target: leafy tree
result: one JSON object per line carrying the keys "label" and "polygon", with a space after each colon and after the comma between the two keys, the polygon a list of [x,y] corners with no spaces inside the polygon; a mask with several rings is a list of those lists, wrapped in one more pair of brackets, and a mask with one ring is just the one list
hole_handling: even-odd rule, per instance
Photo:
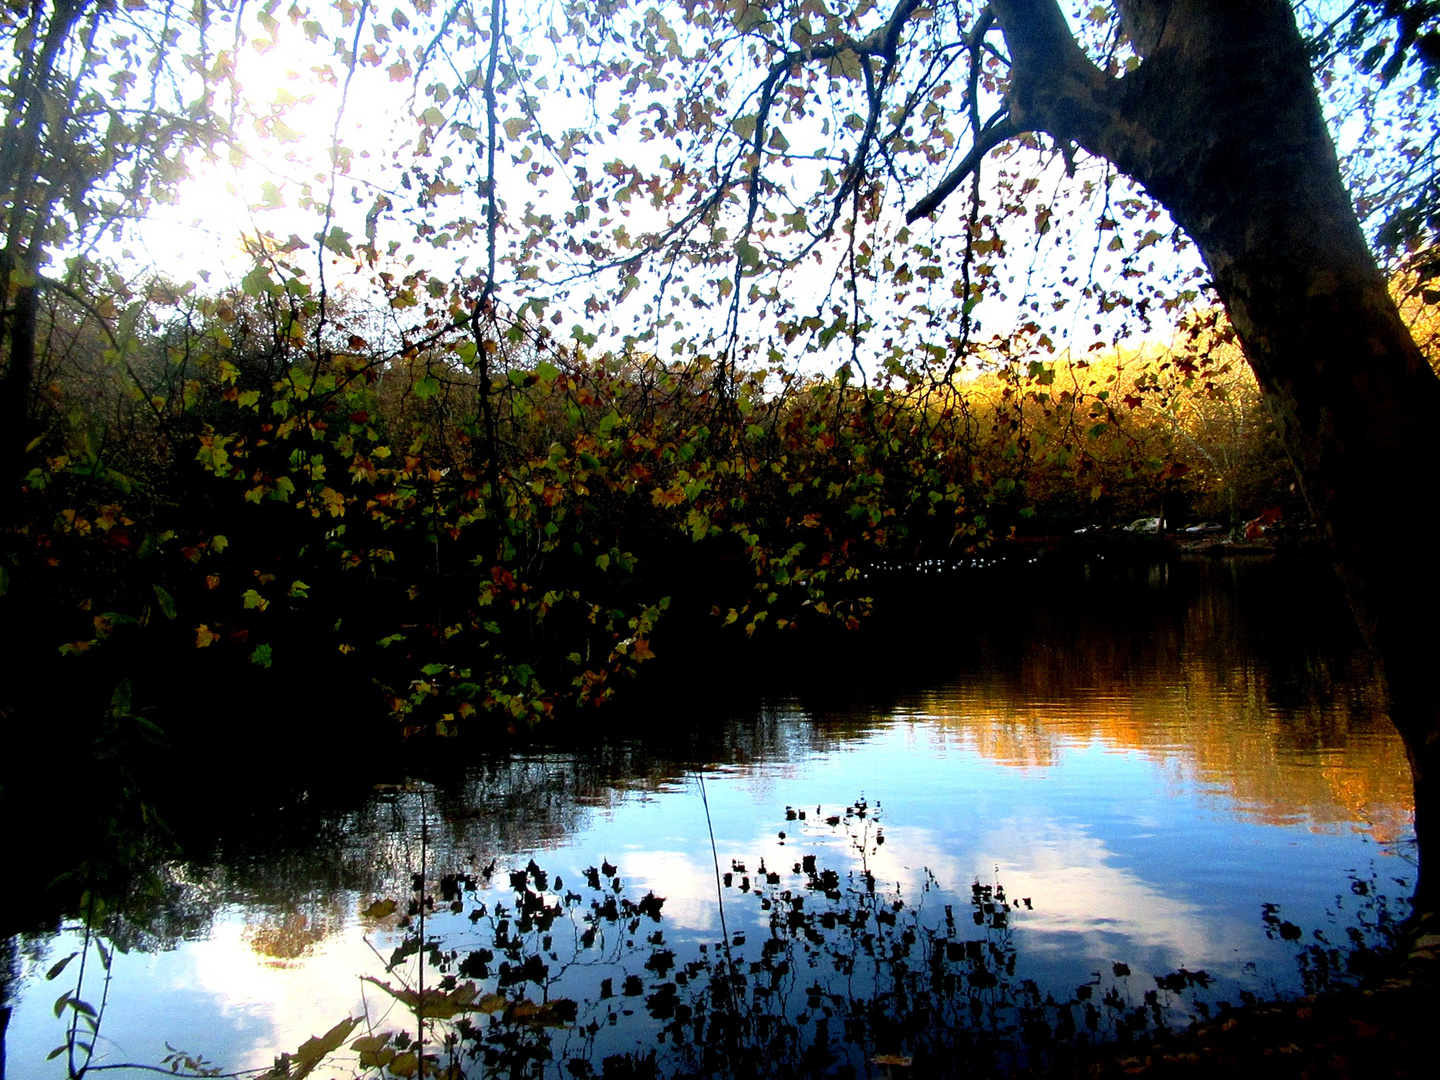
{"label": "leafy tree", "polygon": [[[503,146],[540,193],[559,175],[572,204],[556,217],[541,196],[508,212],[514,275],[534,313],[569,295],[597,313],[625,309],[646,259],[659,261],[638,338],[713,354],[721,378],[742,353],[741,318],[749,312],[781,348],[848,346],[850,363],[915,382],[914,350],[929,350],[950,373],[976,349],[976,305],[1008,290],[1036,312],[1072,302],[1063,291],[1010,285],[1000,255],[1021,245],[1016,223],[1074,234],[1061,204],[1043,194],[1071,170],[1095,206],[1109,275],[1062,268],[1059,285],[1085,289],[1103,312],[1126,311],[1137,325],[1195,302],[1197,284],[1153,251],[1173,221],[1181,247],[1192,244],[1252,366],[1315,518],[1322,524],[1363,632],[1383,659],[1394,719],[1412,752],[1420,835],[1434,831],[1440,727],[1431,672],[1438,571],[1422,550],[1434,487],[1428,455],[1440,384],[1400,316],[1347,192],[1315,83],[1335,87],[1347,63],[1398,93],[1367,97],[1372,132],[1392,126],[1413,144],[1388,157],[1352,152],[1346,161],[1383,239],[1422,243],[1429,234],[1434,11],[1423,3],[1359,3],[1306,40],[1291,4],[1121,0],[1068,17],[1056,0],[995,0],[991,4],[731,0],[675,6],[573,4],[528,16],[498,1],[445,44],[489,53],[451,113],[456,132],[477,132],[490,162]],[[526,51],[556,40],[557,70],[582,70],[583,125],[552,123],[556,90]],[[991,345],[1007,362],[1055,345],[1043,314]],[[834,276],[834,287],[811,306],[783,276],[803,266]],[[614,269],[616,285],[578,294],[572,289],[596,263]],[[710,337],[680,330],[695,307],[724,314]],[[951,226],[930,222],[960,192],[969,211]],[[443,175],[453,147],[437,134],[432,167]],[[497,93],[509,95],[503,138],[495,127]],[[983,163],[999,160],[989,187],[979,181]]]}
{"label": "leafy tree", "polygon": [[[854,582],[864,560],[938,540],[984,541],[994,506],[1028,509],[1031,464],[1093,491],[1087,471],[1151,460],[1168,484],[1164,424],[1086,444],[1130,417],[1108,398],[1055,388],[1061,346],[1084,381],[1088,354],[1189,311],[1209,293],[1223,305],[1389,681],[1393,716],[1412,752],[1420,833],[1434,831],[1440,721],[1428,672],[1438,573],[1419,547],[1433,485],[1425,458],[1440,385],[1399,314],[1352,203],[1426,300],[1434,206],[1435,9],[1417,0],[1358,0],[1337,21],[1279,1],[1119,0],[1068,15],[1056,1],[695,0],[674,5],[457,3],[260,9],[266,45],[295,32],[339,62],[326,76],[343,91],[374,74],[413,88],[408,133],[391,147],[345,143],[337,119],[327,175],[300,188],[318,226],[311,239],[263,240],[237,295],[147,298],[94,257],[98,235],[175,189],[187,154],[216,144],[236,56],[210,43],[226,9],[54,0],[0,15],[7,46],[3,170],[5,293],[0,480],[49,494],[27,543],[104,544],[123,563],[132,527],[178,558],[165,573],[128,577],[128,609],[78,597],[77,651],[115,633],[123,608],[137,626],[181,610],[197,645],[241,644],[260,665],[272,659],[262,619],[359,575],[390,594],[442,596],[422,615],[362,631],[422,674],[388,680],[397,715],[465,715],[446,694],[524,719],[549,713],[558,692],[597,701],[613,675],[644,661],[665,597],[635,586],[634,567],[678,538],[720,547],[747,571],[747,595],[718,603],[720,617],[754,631],[812,610],[850,620],[865,602]],[[32,447],[42,289],[70,300],[62,319],[100,338],[164,449],[147,466],[180,495],[131,513],[92,453],[81,507],[72,455]],[[1363,120],[1341,166],[1315,88]],[[332,280],[340,264],[383,304],[346,306]],[[1224,350],[1198,347],[1183,377],[1205,383]],[[463,580],[482,594],[470,608],[450,603],[445,583]],[[977,367],[994,378],[994,401],[965,395]],[[257,506],[286,528],[247,527],[238,511]],[[568,658],[544,671],[529,658],[536,642]],[[798,375],[807,360],[833,365],[833,379]],[[256,124],[284,142],[296,134],[269,116]],[[463,273],[424,248],[475,259]],[[337,627],[340,651],[370,647]]]}
{"label": "leafy tree", "polygon": [[125,279],[96,250],[105,238],[143,215],[152,204],[173,199],[193,151],[212,151],[225,129],[215,105],[215,88],[223,81],[229,60],[215,45],[220,19],[230,17],[223,4],[182,4],[174,0],[117,5],[106,0],[39,0],[7,4],[0,12],[0,102],[4,133],[0,148],[0,342],[0,481],[6,506],[25,471],[24,454],[35,433],[30,422],[37,392],[35,374],[44,343],[37,342],[43,291],[64,293],[99,316],[113,319],[131,295]]}

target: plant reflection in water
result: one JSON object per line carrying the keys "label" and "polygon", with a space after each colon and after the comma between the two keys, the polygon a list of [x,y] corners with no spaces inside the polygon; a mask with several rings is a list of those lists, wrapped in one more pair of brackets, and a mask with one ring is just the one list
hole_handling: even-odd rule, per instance
{"label": "plant reflection in water", "polygon": [[[725,940],[687,946],[667,940],[661,896],[629,896],[615,866],[605,861],[569,884],[534,863],[508,873],[508,889],[494,889],[494,866],[477,874],[416,875],[407,913],[395,926],[405,934],[380,975],[365,978],[410,1017],[396,1027],[386,1015],[365,1017],[365,1033],[350,1041],[362,1020],[350,1019],[279,1064],[272,1076],[300,1076],[348,1039],[357,1071],[403,1077],[635,1077],[974,1076],[1044,1065],[1091,1042],[1127,1040],[1212,1013],[1207,973],[1183,969],[1153,977],[1154,989],[1134,991],[1128,966],[1117,962],[1062,1001],[1017,974],[1011,920],[1033,900],[1008,896],[1002,884],[973,884],[968,910],[926,903],[937,888],[928,872],[917,896],[877,881],[869,862],[885,840],[879,809],[862,798],[835,812],[786,810],[790,829],[823,828],[843,834],[855,856],[844,873],[805,853],[787,867],[734,863],[721,875],[720,900],[736,929]],[[427,915],[443,909],[467,914],[476,934],[473,947],[449,947],[424,929]],[[1321,941],[1303,953],[1334,982],[1344,959]],[[398,915],[401,902],[383,898],[364,912],[376,920]],[[432,974],[431,989],[400,976],[405,969]],[[1370,943],[1358,937],[1350,946],[1364,952]],[[1266,910],[1278,933],[1279,915]]]}
{"label": "plant reflection in water", "polygon": [[[421,870],[411,876],[411,895],[374,899],[359,912],[371,929],[399,936],[388,958],[376,951],[377,971],[360,975],[368,993],[366,1009],[281,1057],[258,1080],[300,1080],[320,1068],[380,1078],[681,1077],[968,1077],[1052,1066],[1089,1044],[1127,1041],[1213,1015],[1217,1003],[1209,974],[1185,969],[1147,977],[1116,961],[1062,1000],[1018,974],[1013,921],[1033,908],[1032,898],[1008,896],[1002,884],[973,883],[967,907],[936,900],[944,894],[928,870],[911,896],[876,878],[871,861],[885,842],[880,806],[861,798],[841,809],[785,809],[789,844],[809,837],[834,855],[834,839],[849,847],[844,871],[823,864],[822,855],[802,852],[787,866],[733,862],[717,876],[718,899],[732,929],[720,942],[667,937],[663,897],[631,894],[608,860],[569,883],[530,860],[522,869],[467,868],[431,874],[422,823]],[[1261,913],[1268,935],[1295,943],[1305,989],[1311,993],[1344,984],[1373,960],[1402,915],[1368,883],[1356,879],[1343,941],[1303,932],[1270,904]],[[77,1017],[67,1040],[72,1078],[90,1069],[88,1035],[104,1014],[90,1014],[77,989],[65,995]],[[193,1054],[172,1049],[163,1066],[179,1076],[235,1076]],[[97,936],[92,943],[107,969],[109,955]],[[435,934],[436,916],[450,926]]]}

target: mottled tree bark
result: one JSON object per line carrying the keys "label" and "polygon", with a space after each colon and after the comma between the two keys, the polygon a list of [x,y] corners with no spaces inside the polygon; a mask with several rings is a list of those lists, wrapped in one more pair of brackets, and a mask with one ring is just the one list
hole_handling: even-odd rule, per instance
{"label": "mottled tree bark", "polygon": [[[1111,161],[1155,197],[1197,244],[1276,420],[1316,520],[1324,531],[1360,628],[1382,664],[1393,721],[1405,741],[1414,776],[1418,838],[1440,844],[1440,713],[1435,681],[1437,566],[1427,549],[1431,522],[1437,517],[1433,435],[1440,427],[1440,383],[1402,321],[1345,192],[1293,12],[1282,0],[1121,0],[1122,18],[1143,59],[1136,71],[1118,80],[1104,75],[1079,50],[1054,0],[996,0],[993,7],[1013,61],[1009,111],[1023,129],[1043,131]],[[1437,887],[1434,874],[1422,876],[1421,908],[1431,910]]]}

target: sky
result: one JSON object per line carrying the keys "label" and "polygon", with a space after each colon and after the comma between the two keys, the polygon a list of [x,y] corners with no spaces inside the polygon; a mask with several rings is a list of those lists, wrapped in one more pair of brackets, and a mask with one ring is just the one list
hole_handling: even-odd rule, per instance
{"label": "sky", "polygon": [[[318,24],[284,19],[266,29],[247,12],[247,39],[237,51],[236,76],[244,91],[235,127],[242,149],[206,162],[196,158],[176,205],[156,208],[127,244],[137,258],[176,281],[208,276],[210,288],[238,280],[251,265],[242,237],[268,232],[282,242],[292,235],[312,245],[297,261],[314,276],[322,261],[327,284],[374,296],[367,269],[342,253],[321,250],[315,236],[340,227],[358,244],[377,195],[388,191],[397,210],[381,233],[399,245],[375,267],[395,273],[421,266],[446,279],[484,268],[483,236],[433,248],[398,209],[415,194],[400,187],[395,169],[426,131],[412,116],[433,104],[426,88],[453,76],[437,60],[435,81],[387,63],[359,63],[349,75],[334,54],[336,41],[389,47],[385,60],[416,56],[420,25],[389,30],[386,42],[376,40],[373,22],[355,40],[330,8],[317,11]],[[1055,208],[1045,236],[1025,214],[1000,229],[1005,249],[996,284],[974,310],[980,341],[1032,319],[1048,341],[1082,351],[1096,341],[1111,343],[1132,331],[1122,308],[1107,315],[1077,294],[1088,279],[1115,293],[1134,288],[1120,278],[1118,258],[1103,248],[1110,235],[1092,229],[1100,207],[1078,208],[1058,155],[1031,167],[1039,184],[1031,197]],[[954,307],[949,274],[928,286],[918,278],[898,304],[885,286],[871,289],[870,308],[881,323],[854,357],[871,370],[886,339],[941,340],[956,328],[939,316]],[[600,347],[619,347],[628,333],[653,322],[652,277],[604,318],[585,312],[580,294],[556,301],[545,314],[558,337],[596,332]],[[843,254],[837,243],[783,279],[782,296],[797,315],[812,311],[825,316],[847,301],[835,282]],[[531,200],[559,216],[569,204],[568,182],[553,177],[548,200],[524,180],[526,167],[509,160],[514,142],[500,156],[506,227],[516,226],[520,208]],[[565,98],[553,50],[537,49],[529,76],[551,87],[537,106],[558,128],[592,123],[584,97]],[[828,370],[852,355],[844,336],[815,357],[773,340],[772,323],[759,311],[745,315],[744,333],[757,342],[772,341],[791,362]],[[920,243],[950,245],[962,227],[963,202],[958,193],[937,217],[911,230]],[[715,296],[708,310],[696,311],[689,300],[678,304],[688,322],[669,331],[667,339],[704,337],[722,322],[726,306]],[[611,160],[657,161],[659,152],[624,127],[588,164]],[[1195,274],[1194,252],[1177,253],[1161,242],[1143,254],[1155,274]],[[435,199],[440,223],[460,210],[478,217],[481,208],[472,192]],[[866,237],[879,249],[900,226],[901,205],[892,202]],[[629,216],[613,221],[635,234],[661,220],[658,212],[631,203]],[[606,117],[622,96],[612,82],[597,100],[594,112]],[[682,277],[702,301],[713,292],[701,282],[716,271],[696,271]],[[1104,181],[1104,166],[1081,160],[1078,180]],[[330,168],[333,145],[348,150],[343,174]],[[1168,339],[1174,320],[1154,319],[1148,333]],[[910,330],[883,325],[912,317],[915,304],[923,311]],[[502,299],[519,300],[518,282],[502,283]],[[1166,235],[1173,229],[1163,217],[1146,226]],[[993,208],[1001,193],[991,188],[984,199]],[[647,347],[665,353],[666,334]],[[452,99],[444,104],[452,119],[459,116]],[[316,204],[334,208],[330,217],[317,212]]]}
{"label": "sky", "polygon": [[[478,106],[467,111],[451,93],[485,57],[483,43],[437,50],[426,67],[418,60],[430,32],[422,15],[373,8],[359,34],[329,5],[291,16],[273,5],[245,9],[235,75],[244,90],[234,126],[241,146],[206,163],[196,156],[177,205],[156,208],[128,240],[140,263],[180,281],[209,276],[209,288],[239,279],[251,266],[242,237],[264,233],[309,244],[296,263],[327,283],[375,299],[374,270],[399,275],[420,267],[447,281],[484,270],[483,229],[464,239],[447,224],[459,216],[483,217],[479,188],[480,145],[455,137],[455,123],[480,123]],[[1006,168],[1036,184],[1016,198],[1020,210],[993,233],[1000,250],[976,259],[999,267],[973,312],[979,343],[1031,324],[1021,349],[1085,351],[1136,337],[1168,344],[1184,308],[1150,308],[1143,320],[1114,299],[1136,300],[1152,285],[1162,295],[1188,290],[1203,304],[1204,267],[1165,214],[1095,161],[1079,157],[1074,179],[1052,148],[992,154],[985,169],[984,211],[995,214],[1008,195],[997,182]],[[605,136],[604,145],[578,148],[568,163],[533,157],[521,123],[499,153],[502,240],[513,242],[530,230],[520,220],[527,206],[558,221],[572,207],[570,170],[581,163],[598,182],[605,162],[625,162],[656,171],[673,144],[643,137],[639,120],[604,135],[619,109],[644,114],[648,99],[614,79],[598,85],[593,100],[576,90],[576,74],[561,59],[573,41],[544,41],[537,28],[558,10],[554,5],[511,3],[510,30],[524,59],[525,89],[544,129],[558,139],[566,129],[585,128]],[[813,355],[777,338],[775,306],[741,305],[742,336],[760,349],[775,348],[788,365],[826,371],[851,358],[872,374],[890,341],[911,348],[955,335],[953,284],[965,209],[962,189],[935,217],[910,229],[910,249],[895,246],[904,204],[917,196],[890,192],[887,206],[860,239],[899,262],[915,257],[916,245],[933,247],[944,273],[929,285],[918,277],[899,294],[891,283],[861,284],[875,326],[855,351],[844,333]],[[501,263],[500,297],[513,308],[530,296],[549,295],[543,325],[561,339],[595,339],[598,348],[617,348],[668,313],[677,320],[642,346],[663,356],[719,332],[729,308],[715,282],[732,268],[700,267],[680,271],[659,311],[653,305],[659,267],[639,272],[639,287],[619,301],[620,273],[598,279],[609,311],[586,309],[584,287],[565,298],[541,253],[536,280],[520,282]],[[840,238],[779,280],[780,307],[828,321],[848,306]],[[412,209],[424,180],[403,187],[398,166],[432,169],[437,161],[418,152],[427,139],[463,183],[422,213]],[[341,229],[355,245],[366,231],[367,215],[379,221],[381,257],[372,269],[347,256],[344,242],[322,250],[316,235]],[[660,226],[664,214],[637,201],[609,207],[604,234],[622,228],[632,235]],[[1334,119],[1342,150],[1354,149],[1363,129],[1353,110]],[[819,145],[818,118],[784,126],[792,145]],[[777,179],[807,187],[818,166],[798,157]],[[336,54],[354,46],[363,59],[350,72]],[[830,90],[841,107],[853,89],[840,79]],[[518,123],[513,98],[501,100],[501,119]],[[697,48],[704,36],[681,29],[680,45]],[[375,218],[376,198],[387,193],[393,206]],[[736,209],[725,223],[732,239],[740,232]],[[1084,4],[1072,13],[1072,26],[1086,27]],[[342,170],[331,169],[332,147],[343,150]],[[561,222],[536,233],[546,238],[567,228]],[[554,170],[549,176],[532,172],[538,163]],[[577,232],[595,228],[598,211]],[[735,112],[751,107],[741,94]]]}

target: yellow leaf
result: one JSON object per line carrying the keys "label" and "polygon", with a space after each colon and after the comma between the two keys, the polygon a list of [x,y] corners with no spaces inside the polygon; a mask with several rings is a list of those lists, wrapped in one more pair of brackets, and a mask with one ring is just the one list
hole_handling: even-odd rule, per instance
{"label": "yellow leaf", "polygon": [[383,919],[394,913],[398,907],[394,899],[381,899],[373,902],[361,911],[362,918],[373,920]]}

